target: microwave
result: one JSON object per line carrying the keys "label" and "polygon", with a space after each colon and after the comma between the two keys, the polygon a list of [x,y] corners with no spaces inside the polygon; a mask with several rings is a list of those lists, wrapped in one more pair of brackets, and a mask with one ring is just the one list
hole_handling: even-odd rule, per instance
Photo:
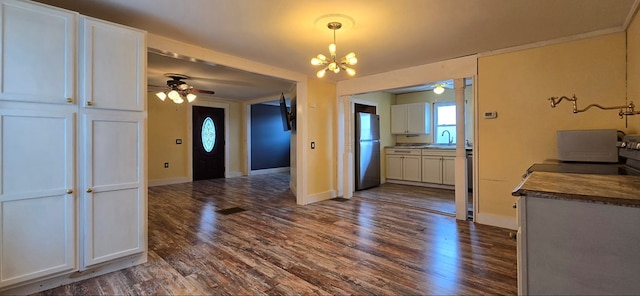
{"label": "microwave", "polygon": [[616,146],[617,140],[617,130],[613,129],[600,129],[596,130],[561,130],[557,131],[557,138],[558,160],[569,162],[597,162],[614,163],[618,162],[618,150]]}

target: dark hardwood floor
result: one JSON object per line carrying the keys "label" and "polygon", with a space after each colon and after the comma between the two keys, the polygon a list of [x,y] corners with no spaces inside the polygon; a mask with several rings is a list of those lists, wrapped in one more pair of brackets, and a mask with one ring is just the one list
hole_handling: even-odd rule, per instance
{"label": "dark hardwood floor", "polygon": [[305,206],[296,205],[295,198],[288,188],[288,174],[272,174],[154,187],[149,188],[149,263],[40,293],[41,295],[126,294],[304,295],[310,294],[331,295],[403,295],[516,294],[516,243],[508,237],[509,230],[463,221],[410,206],[358,197],[345,201],[329,200]]}
{"label": "dark hardwood floor", "polygon": [[451,190],[425,187],[390,183],[384,183],[379,186],[364,190],[354,192],[354,197],[364,198],[374,200],[378,202],[393,204],[414,208],[455,217],[455,191]]}

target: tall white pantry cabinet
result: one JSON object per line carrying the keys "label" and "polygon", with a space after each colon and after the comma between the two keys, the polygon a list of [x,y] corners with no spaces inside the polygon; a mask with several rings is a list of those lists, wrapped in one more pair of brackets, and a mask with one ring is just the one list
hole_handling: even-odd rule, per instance
{"label": "tall white pantry cabinet", "polygon": [[77,13],[33,2],[16,0],[0,0],[0,214],[0,293],[29,292],[46,289],[145,262],[147,253],[146,101],[146,32],[83,16]]}

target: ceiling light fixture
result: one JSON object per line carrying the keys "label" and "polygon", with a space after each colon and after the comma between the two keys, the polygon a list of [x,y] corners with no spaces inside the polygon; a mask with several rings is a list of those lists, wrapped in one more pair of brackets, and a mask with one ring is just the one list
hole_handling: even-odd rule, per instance
{"label": "ceiling light fixture", "polygon": [[167,90],[162,92],[157,92],[156,95],[160,100],[165,101],[166,98],[168,98],[177,104],[182,104],[185,100],[190,103],[194,101],[197,97],[195,94],[191,93],[193,87],[180,80],[182,79],[188,79],[189,77],[185,75],[175,74],[166,74],[164,75],[173,79],[167,81]]}
{"label": "ceiling light fixture", "polygon": [[438,84],[433,90],[434,93],[439,95],[443,93],[445,90],[445,89],[442,84]]}
{"label": "ceiling light fixture", "polygon": [[317,78],[323,78],[327,71],[332,71],[337,74],[341,69],[347,72],[348,75],[353,76],[357,73],[353,68],[347,67],[357,64],[357,60],[355,52],[351,52],[349,53],[338,61],[336,57],[336,43],[335,32],[342,27],[342,23],[338,22],[330,22],[326,25],[329,29],[333,30],[333,43],[329,45],[329,50],[330,56],[328,59],[324,54],[319,54],[315,57],[311,59],[311,64],[315,66],[321,65],[325,67],[321,70],[317,72]]}

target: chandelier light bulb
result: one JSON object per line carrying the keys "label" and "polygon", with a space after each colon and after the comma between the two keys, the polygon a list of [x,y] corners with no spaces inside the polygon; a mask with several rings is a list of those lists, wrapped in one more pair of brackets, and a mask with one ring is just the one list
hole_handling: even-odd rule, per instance
{"label": "chandelier light bulb", "polygon": [[354,69],[346,67],[344,67],[345,70],[349,76],[353,76],[357,73],[356,72]]}
{"label": "chandelier light bulb", "polygon": [[316,76],[319,78],[323,78],[325,75],[327,69],[325,69],[327,68],[323,69],[317,72]]}
{"label": "chandelier light bulb", "polygon": [[161,101],[165,101],[165,100],[167,96],[164,92],[158,92],[155,94]]}
{"label": "chandelier light bulb", "polygon": [[189,93],[186,97],[188,102],[190,103],[194,101],[197,97],[195,94]]}
{"label": "chandelier light bulb", "polygon": [[315,66],[320,65],[324,64],[323,63],[323,61],[317,58],[312,58],[311,60],[311,64]]}

